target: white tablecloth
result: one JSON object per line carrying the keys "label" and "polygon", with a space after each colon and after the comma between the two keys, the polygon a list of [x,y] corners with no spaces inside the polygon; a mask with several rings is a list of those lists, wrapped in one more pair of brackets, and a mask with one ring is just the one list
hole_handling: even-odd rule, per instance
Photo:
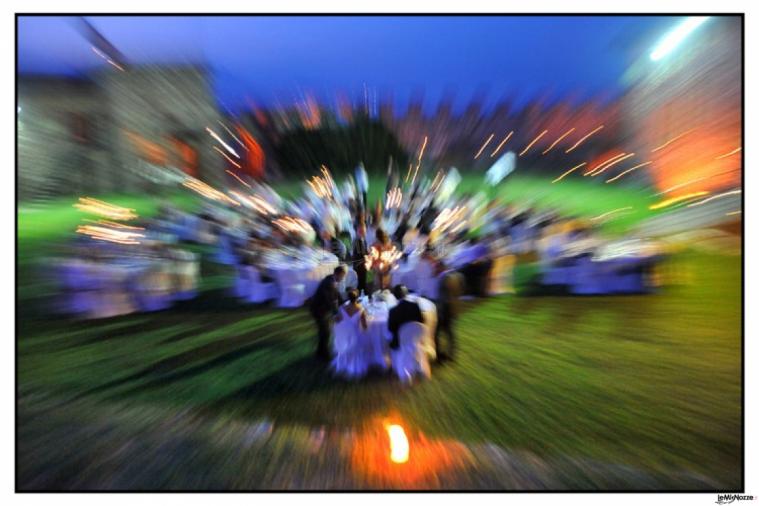
{"label": "white tablecloth", "polygon": [[[365,306],[367,313],[367,331],[361,336],[368,340],[374,362],[380,364],[380,359],[384,365],[384,358],[389,342],[393,339],[388,327],[389,310],[396,304],[381,303],[375,304],[370,303]],[[437,316],[435,304],[424,298],[409,294],[406,299],[419,303],[424,322],[429,330],[422,344],[429,355],[433,360],[435,356],[434,334],[437,324]]]}

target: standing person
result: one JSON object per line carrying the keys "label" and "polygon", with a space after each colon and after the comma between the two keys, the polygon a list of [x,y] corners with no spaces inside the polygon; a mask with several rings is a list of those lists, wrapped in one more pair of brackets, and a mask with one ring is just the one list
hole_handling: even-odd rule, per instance
{"label": "standing person", "polygon": [[365,257],[368,253],[368,249],[366,241],[366,225],[362,222],[360,222],[357,227],[357,234],[354,240],[351,255],[351,259],[353,263],[353,267],[356,272],[358,279],[358,290],[366,294],[367,292],[367,270],[365,262]]}
{"label": "standing person", "polygon": [[395,264],[395,259],[388,258],[389,254],[391,257],[397,250],[384,230],[380,228],[376,232],[376,237],[377,241],[371,246],[370,254],[376,253],[382,260],[374,261],[372,267],[375,273],[375,283],[379,285],[379,289],[386,289],[390,287],[391,271]]}
{"label": "standing person", "polygon": [[317,358],[324,360],[329,360],[329,340],[331,331],[330,326],[332,318],[338,313],[341,301],[338,285],[345,278],[346,272],[345,266],[341,265],[335,268],[333,274],[326,276],[320,283],[310,302],[309,308],[310,312],[316,323],[318,334],[318,343],[316,353]]}
{"label": "standing person", "polygon": [[396,285],[392,291],[399,303],[389,311],[388,322],[388,329],[392,335],[392,339],[390,345],[391,349],[396,350],[400,348],[399,331],[403,324],[411,322],[418,322],[424,324],[424,322],[420,307],[416,302],[407,300],[408,290],[405,285]]}
{"label": "standing person", "polygon": [[355,169],[355,177],[357,190],[361,194],[363,207],[365,209],[367,208],[367,204],[368,180],[368,176],[362,161]]}
{"label": "standing person", "polygon": [[[460,297],[463,293],[464,281],[461,274],[453,270],[447,269],[443,263],[436,263],[436,276],[439,280],[438,295],[436,303],[438,322],[434,337],[437,359],[439,363],[445,359],[455,361],[456,339],[453,328],[456,319],[460,311]],[[448,353],[442,353],[440,342],[440,333],[445,333],[448,341]]]}

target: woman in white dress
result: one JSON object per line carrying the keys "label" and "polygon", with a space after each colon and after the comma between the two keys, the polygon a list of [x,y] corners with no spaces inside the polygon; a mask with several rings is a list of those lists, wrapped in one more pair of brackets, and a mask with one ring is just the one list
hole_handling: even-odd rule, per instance
{"label": "woman in white dress", "polygon": [[341,306],[337,315],[334,330],[334,346],[335,356],[332,362],[332,367],[336,374],[352,378],[362,377],[368,370],[367,356],[362,336],[368,328],[366,312],[359,301],[359,293],[355,288],[347,291],[348,302]]}

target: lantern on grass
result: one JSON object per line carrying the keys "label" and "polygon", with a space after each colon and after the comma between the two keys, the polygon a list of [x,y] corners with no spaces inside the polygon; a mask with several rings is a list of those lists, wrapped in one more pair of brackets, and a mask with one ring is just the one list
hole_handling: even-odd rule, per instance
{"label": "lantern on grass", "polygon": [[394,424],[392,425],[387,425],[386,429],[388,433],[390,444],[390,457],[391,461],[398,464],[402,464],[407,462],[409,457],[409,444],[403,428],[399,425]]}

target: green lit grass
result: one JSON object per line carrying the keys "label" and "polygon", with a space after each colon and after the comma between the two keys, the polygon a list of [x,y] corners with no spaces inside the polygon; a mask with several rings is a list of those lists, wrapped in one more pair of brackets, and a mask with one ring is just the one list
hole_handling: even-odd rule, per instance
{"label": "green lit grass", "polygon": [[[48,319],[35,290],[25,288],[38,280],[33,260],[49,253],[38,248],[77,222],[77,214],[47,210],[33,217],[19,217],[19,252],[27,257],[19,277],[21,319],[18,323],[18,386],[21,397],[45,394],[66,403],[78,399],[105,404],[156,405],[194,410],[230,420],[274,419],[275,423],[354,428],[391,413],[400,416],[407,424],[432,436],[475,442],[489,441],[513,450],[524,450],[543,456],[585,457],[664,473],[684,470],[704,475],[731,489],[740,486],[741,446],[740,326],[741,322],[740,258],[690,254],[673,260],[693,273],[693,283],[648,296],[618,297],[499,297],[467,303],[458,324],[460,357],[456,363],[433,369],[433,380],[405,389],[390,377],[371,377],[356,385],[334,380],[311,357],[316,340],[307,311],[243,306],[228,296],[232,270],[204,262],[203,274],[211,280],[199,298],[166,311],[88,322]],[[601,213],[645,197],[611,192],[572,201],[570,188],[540,197],[545,202],[562,202],[579,214]],[[525,180],[515,195],[545,186]],[[148,199],[135,199],[131,207],[149,209]]]}

